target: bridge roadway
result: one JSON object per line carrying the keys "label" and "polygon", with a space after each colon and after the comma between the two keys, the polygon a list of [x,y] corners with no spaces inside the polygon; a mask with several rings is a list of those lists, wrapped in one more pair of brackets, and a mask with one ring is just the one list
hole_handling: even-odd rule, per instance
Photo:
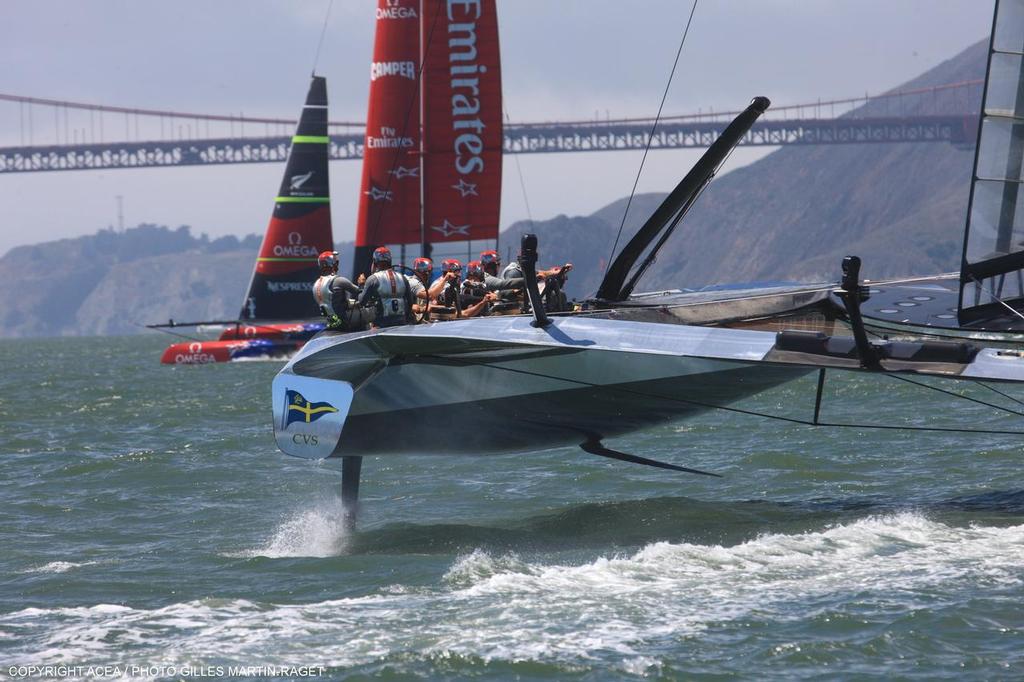
{"label": "bridge roadway", "polygon": [[[0,173],[44,172],[49,171],[210,165],[285,161],[290,145],[289,136],[120,142],[0,148]],[[742,145],[759,146],[903,143],[944,143],[966,146],[975,144],[977,115],[921,115],[904,117],[865,118],[849,117],[814,119],[762,120],[743,138]],[[558,153],[644,149],[651,135],[651,123],[647,121],[591,122],[505,125],[504,148],[506,153]],[[652,149],[703,148],[709,146],[728,124],[728,120],[670,121],[660,123],[651,141]],[[363,134],[331,135],[330,154],[333,160],[361,159],[363,152]]]}

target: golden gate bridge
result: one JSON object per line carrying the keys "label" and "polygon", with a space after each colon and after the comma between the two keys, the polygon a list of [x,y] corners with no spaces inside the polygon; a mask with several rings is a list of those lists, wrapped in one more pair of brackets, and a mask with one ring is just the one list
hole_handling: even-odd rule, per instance
{"label": "golden gate bridge", "polygon": [[[0,173],[11,173],[279,162],[286,160],[296,120],[239,115],[219,115],[112,106],[0,93],[0,121],[6,120],[0,151]],[[943,143],[970,147],[975,141],[983,80],[979,79],[886,93],[772,107],[741,141],[742,146],[761,146],[905,143]],[[653,118],[611,118],[573,121],[506,123],[504,129],[505,153],[560,153],[652,149],[703,148],[711,144],[738,111],[707,111],[662,117],[655,127]],[[364,123],[338,121],[330,123],[330,158],[349,161],[363,157]]]}

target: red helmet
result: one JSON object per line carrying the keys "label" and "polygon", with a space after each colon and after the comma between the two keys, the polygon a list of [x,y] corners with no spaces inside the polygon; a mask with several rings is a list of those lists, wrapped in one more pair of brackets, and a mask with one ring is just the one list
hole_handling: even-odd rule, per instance
{"label": "red helmet", "polygon": [[496,275],[498,269],[501,265],[501,260],[497,251],[493,250],[490,250],[480,253],[480,261],[484,270]]}
{"label": "red helmet", "polygon": [[461,263],[456,259],[447,259],[443,261],[441,266],[442,272],[453,272],[457,274],[461,274],[462,267]]}
{"label": "red helmet", "polygon": [[391,267],[392,261],[392,254],[388,248],[383,246],[375,249],[373,253],[372,259],[375,266]]}
{"label": "red helmet", "polygon": [[481,261],[476,260],[468,262],[467,266],[467,278],[470,278],[482,280],[484,279],[484,270]]}
{"label": "red helmet", "polygon": [[414,259],[412,268],[415,273],[429,276],[434,268],[431,259],[422,257]]}
{"label": "red helmet", "polygon": [[336,274],[339,266],[338,252],[334,251],[322,251],[318,257],[318,264],[321,274]]}

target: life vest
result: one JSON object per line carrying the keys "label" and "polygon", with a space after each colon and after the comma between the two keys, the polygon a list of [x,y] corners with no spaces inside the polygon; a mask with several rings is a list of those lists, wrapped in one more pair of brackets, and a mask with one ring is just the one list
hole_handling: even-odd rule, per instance
{"label": "life vest", "polygon": [[[499,292],[500,301],[504,304],[503,309],[513,310],[517,305],[512,304],[517,304],[525,299],[525,290],[504,290]],[[501,279],[515,279],[524,278],[524,273],[521,267],[517,261],[513,261],[506,266],[501,273]]]}
{"label": "life vest", "polygon": [[344,311],[347,306],[347,296],[345,299],[345,307],[340,311],[335,310],[331,286],[337,275],[325,275],[318,278],[314,284],[312,289],[313,295],[321,314],[328,318],[337,317],[339,313]]}
{"label": "life vest", "polygon": [[507,264],[499,276],[503,279],[523,278],[524,274],[522,269],[518,262],[514,261]]}
{"label": "life vest", "polygon": [[408,282],[404,275],[395,273],[391,268],[374,272],[369,278],[376,278],[380,314],[376,322],[378,326],[384,327],[405,324],[407,320],[407,310],[406,295],[408,288]]}

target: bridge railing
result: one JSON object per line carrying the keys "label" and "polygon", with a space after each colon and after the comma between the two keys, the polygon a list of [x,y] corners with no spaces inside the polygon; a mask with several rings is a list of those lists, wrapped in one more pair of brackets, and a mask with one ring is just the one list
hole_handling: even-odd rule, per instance
{"label": "bridge railing", "polygon": [[[109,168],[126,168],[284,161],[296,121],[279,118],[202,114],[110,106],[0,94],[0,100],[17,109],[17,126],[0,126],[8,135],[0,140],[0,173]],[[841,144],[908,142],[942,142],[969,146],[974,140],[983,81],[974,80],[923,88],[810,103],[772,107],[742,141],[743,145]],[[628,118],[516,123],[505,125],[504,150],[509,153],[547,153],[643,149],[649,142],[652,148],[697,148],[709,146],[738,111],[708,111],[663,117],[656,127],[652,118]],[[361,159],[363,148],[363,123],[337,120],[330,124],[332,159]],[[41,118],[48,123],[52,114],[53,124],[48,135],[37,129]]]}
{"label": "bridge railing", "polygon": [[[119,142],[202,140],[276,137],[290,135],[296,123],[295,119],[231,114],[210,114],[105,105],[0,93],[0,128],[6,132],[0,147],[36,147],[99,144]],[[899,117],[930,115],[972,114],[978,110],[983,82],[979,79],[885,93],[794,104],[776,104],[762,117],[766,120],[803,120],[814,119]],[[524,122],[513,127],[583,127],[631,125],[653,126],[653,118],[612,118],[607,116],[588,120]],[[692,113],[664,116],[660,123],[703,123],[732,120],[740,111],[706,109]],[[332,135],[361,134],[366,124],[354,121],[334,121],[329,124]]]}

